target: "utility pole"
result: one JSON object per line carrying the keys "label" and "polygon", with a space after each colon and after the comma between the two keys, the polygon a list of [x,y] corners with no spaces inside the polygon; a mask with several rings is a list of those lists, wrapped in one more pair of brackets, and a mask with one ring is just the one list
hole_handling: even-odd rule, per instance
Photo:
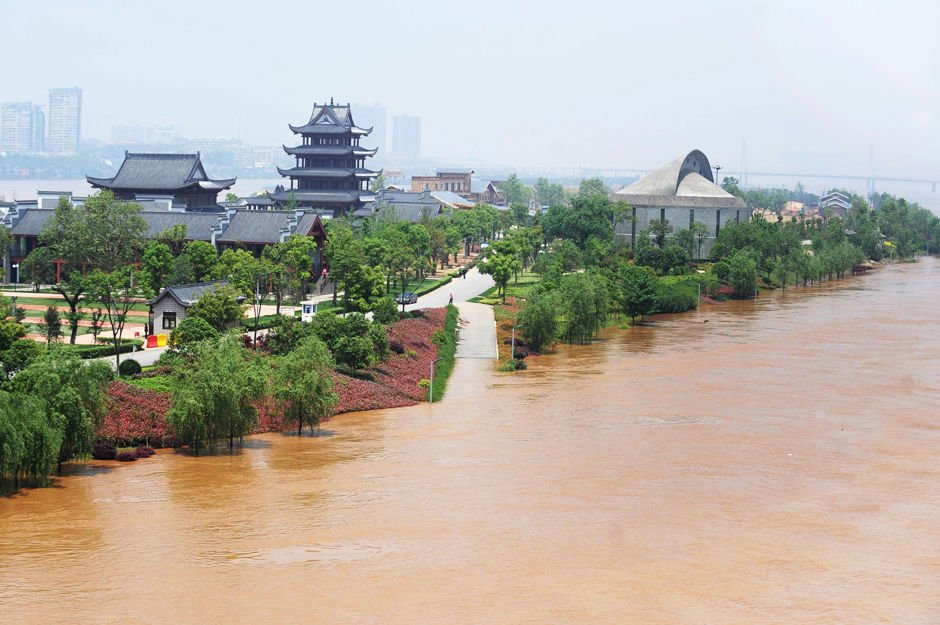
{"label": "utility pole", "polygon": [[436,365],[442,358],[438,358],[431,362],[430,369],[430,378],[428,400],[429,404],[433,402],[433,390],[434,372]]}
{"label": "utility pole", "polygon": [[719,173],[721,169],[723,169],[724,168],[720,165],[716,165],[712,167],[715,171],[715,184],[719,185],[720,187],[721,181],[720,183]]}

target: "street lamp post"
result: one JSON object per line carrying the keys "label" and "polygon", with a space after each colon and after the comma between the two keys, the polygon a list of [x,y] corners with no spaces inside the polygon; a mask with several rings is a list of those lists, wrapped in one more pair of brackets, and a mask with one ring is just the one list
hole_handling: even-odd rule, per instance
{"label": "street lamp post", "polygon": [[720,171],[723,167],[720,165],[716,165],[712,167],[715,171],[715,184],[718,184],[720,187],[719,173]]}
{"label": "street lamp post", "polygon": [[516,330],[517,326],[515,324],[512,328],[511,351],[511,359],[515,360],[515,338]]}
{"label": "street lamp post", "polygon": [[258,326],[260,317],[261,301],[259,280],[256,278],[255,300],[254,313],[254,317],[253,348],[257,350],[257,338]]}
{"label": "street lamp post", "polygon": [[438,358],[431,362],[430,369],[429,397],[428,402],[433,403],[433,390],[434,372],[436,365],[442,358]]}
{"label": "street lamp post", "polygon": [[16,271],[16,281],[13,282],[13,290],[16,291],[17,289],[19,278],[19,263],[13,263],[11,266],[12,269]]}
{"label": "street lamp post", "polygon": [[14,295],[11,297],[12,303],[12,316],[14,321],[18,320],[17,319],[17,309],[16,307],[17,297],[18,296]]}

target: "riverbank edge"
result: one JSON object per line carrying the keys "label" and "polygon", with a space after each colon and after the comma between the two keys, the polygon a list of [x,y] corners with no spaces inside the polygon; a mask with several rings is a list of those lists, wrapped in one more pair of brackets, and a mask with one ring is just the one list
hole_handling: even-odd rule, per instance
{"label": "riverbank edge", "polygon": [[[449,379],[455,367],[457,331],[459,312],[456,306],[450,305],[439,310],[444,310],[443,320],[420,335],[410,337],[404,354],[394,354],[397,374],[404,371],[416,388],[406,394],[376,380],[360,379],[334,372],[334,392],[338,384],[348,385],[347,393],[368,392],[370,387],[382,387],[381,391],[370,394],[365,405],[354,402],[342,402],[331,418],[344,414],[413,406],[428,401],[427,389],[429,384],[430,367],[434,365],[433,400],[440,401],[444,396]],[[169,409],[170,393],[145,389],[118,378],[110,384],[107,392],[110,404],[108,414],[96,433],[96,442],[110,442],[126,448],[146,443],[159,448],[176,446],[174,436],[164,426],[162,413]],[[259,423],[248,436],[288,430],[270,401],[264,400],[258,405]],[[422,346],[435,348],[430,358],[410,353],[407,348],[418,350]],[[131,403],[140,405],[139,415],[123,414]],[[389,377],[388,360],[373,366]],[[121,428],[115,428],[114,421],[122,422]],[[406,322],[411,318],[402,319],[399,323]]]}
{"label": "riverbank edge", "polygon": [[[509,296],[507,302],[491,303],[480,301],[493,308],[497,327],[497,346],[499,354],[494,366],[497,372],[508,373],[526,369],[523,362],[521,366],[513,362],[513,355],[522,355],[521,361],[530,356],[545,356],[554,353],[553,345],[564,341],[557,340],[546,350],[540,352],[528,349],[517,334],[514,345],[516,354],[505,355],[505,346],[511,344],[512,329],[517,327],[517,319],[522,307],[518,305],[519,297]],[[600,327],[599,331],[616,326],[621,330],[630,330],[634,325],[655,323],[657,317],[683,315],[699,311],[702,304],[719,305],[729,301],[757,299],[761,290],[786,292],[787,288],[768,283],[760,285],[758,296],[743,298],[728,296],[716,298],[703,294],[700,300],[693,308],[680,312],[655,313],[640,321],[632,320],[620,313],[609,316]],[[803,289],[835,281],[840,282],[849,279],[859,277],[891,265],[917,262],[917,257],[913,259],[898,259],[875,261],[866,261],[868,267],[865,271],[853,272],[839,278],[815,282],[806,285],[794,284],[789,289]],[[939,253],[929,257],[940,257]],[[475,299],[481,300],[482,295]]]}

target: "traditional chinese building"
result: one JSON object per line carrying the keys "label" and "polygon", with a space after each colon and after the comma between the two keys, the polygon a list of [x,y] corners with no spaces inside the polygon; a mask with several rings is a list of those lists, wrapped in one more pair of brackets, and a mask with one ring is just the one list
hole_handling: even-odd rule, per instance
{"label": "traditional chinese building", "polygon": [[173,207],[182,210],[217,209],[217,197],[220,192],[229,188],[235,183],[236,179],[210,179],[201,162],[200,154],[177,154],[161,153],[151,154],[126,152],[124,161],[115,175],[110,178],[85,177],[90,185],[99,189],[109,189],[120,199],[132,201],[139,200],[165,199]]}
{"label": "traditional chinese building", "polygon": [[370,181],[382,172],[365,168],[365,159],[374,156],[377,150],[360,146],[360,139],[369,135],[372,129],[356,127],[349,105],[337,105],[331,100],[330,104],[315,104],[308,123],[301,126],[289,126],[292,132],[302,136],[301,144],[294,147],[284,146],[284,150],[296,159],[295,167],[288,169],[277,168],[280,174],[290,179],[290,187],[276,193],[271,197],[281,204],[293,202],[300,207],[329,211],[338,216],[362,207],[366,203],[374,202],[375,194],[369,190]]}

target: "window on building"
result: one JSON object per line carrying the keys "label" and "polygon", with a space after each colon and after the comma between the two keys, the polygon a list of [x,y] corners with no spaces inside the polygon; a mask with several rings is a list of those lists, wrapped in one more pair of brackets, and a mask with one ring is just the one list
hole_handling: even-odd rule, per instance
{"label": "window on building", "polygon": [[174,312],[164,312],[162,316],[162,329],[167,330],[171,330],[176,328],[177,322],[177,314]]}

